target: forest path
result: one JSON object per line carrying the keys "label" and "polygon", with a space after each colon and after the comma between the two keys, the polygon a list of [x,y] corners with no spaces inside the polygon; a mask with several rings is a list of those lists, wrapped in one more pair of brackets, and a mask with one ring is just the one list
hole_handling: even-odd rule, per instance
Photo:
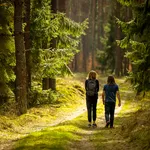
{"label": "forest path", "polygon": [[40,125],[38,126],[36,125],[31,127],[30,131],[22,134],[22,137],[16,138],[11,140],[9,140],[6,142],[1,143],[0,146],[0,150],[12,150],[12,147],[16,142],[17,141],[23,137],[26,136],[27,136],[31,133],[33,132],[37,132],[42,130],[48,127],[50,127],[58,125],[64,122],[72,120],[78,116],[84,113],[85,111],[86,113],[86,108],[84,103],[82,106],[78,107],[75,111],[71,112],[68,114],[63,116],[63,118],[61,115],[61,118],[57,118],[53,123]]}
{"label": "forest path", "polygon": [[[98,114],[97,121],[97,127],[95,128],[91,127],[91,128],[86,127],[88,128],[85,130],[83,128],[82,132],[83,130],[82,134],[81,132],[82,138],[79,142],[74,143],[74,145],[69,149],[72,150],[96,150],[95,146],[93,144],[91,136],[92,137],[95,133],[96,135],[97,131],[105,129],[108,130],[105,127],[105,123],[104,112],[100,112],[102,113]],[[124,104],[124,101],[122,101],[122,106],[120,107],[116,106],[115,113],[115,117],[117,117],[117,115],[121,110]],[[86,122],[85,125],[87,125]],[[100,140],[99,142],[101,142]]]}
{"label": "forest path", "polygon": [[[90,150],[95,150],[95,148],[92,143],[91,139],[90,139],[93,134],[97,132],[97,130],[100,130],[104,128],[105,124],[104,116],[104,112],[100,113],[102,114],[97,114],[97,123],[98,127],[96,128],[88,128],[87,125],[87,121],[85,122],[85,126],[81,133],[82,139],[79,141],[74,143],[70,148],[70,150],[79,150],[83,149]],[[85,118],[86,113],[86,109],[85,105],[83,105],[80,107],[75,111],[68,114],[68,115],[61,118],[57,118],[52,124],[43,124],[43,126],[36,126],[32,127],[31,132],[29,132],[23,135],[25,136],[29,135],[31,133],[36,131],[40,131],[46,128],[51,126],[55,126],[63,123],[67,121],[71,121],[75,118],[81,115],[83,115]],[[2,144],[1,143],[0,150],[12,150],[12,146],[21,138],[17,138],[19,139],[10,140]],[[121,110],[122,106],[120,107],[116,107],[115,115],[115,117],[120,110]],[[86,127],[86,131],[85,129]]]}
{"label": "forest path", "polygon": [[[104,110],[97,114],[97,123],[98,127],[96,128],[88,128],[87,125],[87,117],[85,100],[83,100],[83,102],[81,106],[79,107],[74,111],[70,110],[71,111],[62,117],[62,115],[59,119],[59,116],[53,123],[47,124],[42,124],[41,126],[35,125],[34,127],[34,124],[30,130],[31,131],[26,132],[25,131],[23,135],[22,133],[22,137],[17,138],[17,137],[1,144],[0,146],[0,150],[12,150],[12,146],[19,140],[26,136],[30,135],[31,133],[36,131],[40,131],[48,127],[52,127],[62,125],[64,122],[64,126],[65,126],[65,122],[67,122],[69,121],[70,123],[76,118],[79,116],[84,116],[84,125],[82,129],[81,127],[81,133],[77,133],[82,137],[79,141],[75,141],[75,143],[72,143],[70,147],[68,148],[71,150],[81,150],[79,149],[94,150],[95,148],[95,146],[93,144],[92,139],[91,137],[98,132],[100,131],[98,130],[104,130],[105,123],[104,116]],[[124,100],[122,102],[122,106],[120,107],[116,106],[115,117],[117,116],[117,115],[120,111],[122,109],[123,103],[126,98],[124,98]],[[101,98],[101,97],[98,98],[100,99],[98,103],[98,109],[101,109],[102,106],[101,106],[99,106],[100,102],[102,105]],[[128,95],[126,94],[125,94],[126,96]],[[76,126],[78,126],[77,124]],[[100,92],[101,94],[101,91]]]}

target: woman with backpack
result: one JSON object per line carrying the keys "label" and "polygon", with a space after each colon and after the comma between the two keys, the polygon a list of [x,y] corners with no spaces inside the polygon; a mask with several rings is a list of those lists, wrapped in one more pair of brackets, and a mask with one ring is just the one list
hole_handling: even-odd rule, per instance
{"label": "woman with backpack", "polygon": [[88,127],[94,126],[92,127],[97,127],[96,120],[96,118],[97,114],[96,116],[97,102],[98,98],[99,86],[99,82],[96,77],[97,75],[97,73],[93,70],[92,69],[89,73],[87,78],[85,82],[86,98],[87,113],[88,117]]}
{"label": "woman with backpack", "polygon": [[102,99],[103,103],[105,106],[105,114],[106,126],[105,126],[107,129],[110,124],[110,128],[111,128],[115,127],[113,126],[114,122],[114,116],[116,101],[116,95],[117,97],[119,102],[118,104],[119,108],[121,105],[121,101],[119,92],[119,88],[117,84],[116,85],[115,80],[113,76],[108,76],[107,80],[107,84],[105,84],[103,90],[102,95]]}

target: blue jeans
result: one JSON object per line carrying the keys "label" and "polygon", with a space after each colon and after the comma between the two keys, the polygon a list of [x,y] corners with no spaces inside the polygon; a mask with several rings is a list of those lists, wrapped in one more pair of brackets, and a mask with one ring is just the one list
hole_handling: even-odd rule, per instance
{"label": "blue jeans", "polygon": [[105,102],[105,115],[106,123],[109,122],[110,122],[110,127],[113,127],[114,119],[115,105],[115,103],[113,102]]}
{"label": "blue jeans", "polygon": [[88,116],[88,121],[90,122],[93,121],[91,120],[96,121],[96,117],[97,117],[96,113],[97,107],[97,96],[87,96],[86,99],[87,112]]}

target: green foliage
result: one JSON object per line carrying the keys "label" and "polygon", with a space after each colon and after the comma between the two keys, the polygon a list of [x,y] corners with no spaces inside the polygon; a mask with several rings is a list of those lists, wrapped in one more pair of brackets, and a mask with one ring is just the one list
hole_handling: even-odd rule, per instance
{"label": "green foliage", "polygon": [[51,104],[56,103],[56,102],[58,98],[58,93],[55,92],[50,89],[48,90],[36,89],[32,89],[30,95],[31,95],[30,98],[31,99],[29,103],[30,107],[32,106],[32,107],[34,106],[46,104]]}
{"label": "green foliage", "polygon": [[77,23],[70,19],[64,16],[66,15],[62,13],[58,13],[57,16],[59,22],[58,27],[59,28],[57,32],[59,33],[58,36],[58,48],[72,48],[70,49],[74,48],[74,49],[78,47],[79,42],[80,38],[80,36],[85,34],[84,30],[87,28],[87,23],[88,23],[86,19],[85,21],[81,23]]}
{"label": "green foliage", "polygon": [[134,5],[133,4],[135,5],[140,2],[136,1],[138,0],[116,0],[119,2],[123,5],[130,6]]}
{"label": "green foliage", "polygon": [[39,50],[39,54],[40,58],[41,61],[39,65],[39,69],[37,73],[36,71],[36,74],[35,74],[37,78],[40,77],[38,78],[48,77],[53,78],[59,75],[61,75],[65,73],[66,74],[70,74],[71,72],[68,67],[67,65],[69,62],[72,57],[73,59],[74,53],[75,55],[76,49],[74,52],[70,53],[70,49],[60,49],[52,50],[46,49],[44,50]]}
{"label": "green foliage", "polygon": [[97,59],[100,63],[101,65],[101,69],[102,71],[106,70],[108,71],[110,70],[112,74],[114,72],[115,64],[115,47],[116,43],[115,45],[114,30],[114,21],[112,16],[110,14],[109,21],[105,27],[104,29],[105,33],[105,36],[103,37],[101,37],[101,42],[103,45],[103,50],[98,50],[97,53]]}
{"label": "green foliage", "polygon": [[[148,3],[148,1],[146,1],[145,5],[141,4],[134,5],[134,3],[132,3],[133,8],[134,12],[134,19],[128,22],[123,22],[119,20],[118,19],[118,24],[121,25],[122,29],[126,36],[123,40],[119,41],[120,46],[123,48],[129,49],[128,50],[128,52],[126,54],[126,55],[130,60],[132,62],[133,68],[132,72],[129,72],[129,78],[137,92],[138,93],[148,91],[150,90],[150,44],[149,40],[150,36],[149,29],[150,31],[150,14],[149,10],[150,6]],[[132,49],[131,51],[129,50]]]}
{"label": "green foliage", "polygon": [[102,74],[105,69],[106,71],[106,62],[107,64],[106,59],[106,53],[103,51],[97,50],[97,57],[96,55],[97,60],[101,65],[99,69],[102,71]]}
{"label": "green foliage", "polygon": [[[67,72],[71,72],[70,71],[67,65],[73,58],[74,55],[79,51],[77,48],[80,40],[80,36],[84,34],[84,31],[87,27],[87,20],[86,20],[82,23],[77,23],[73,21],[66,17],[64,13],[59,13],[55,14],[51,12],[50,7],[50,6],[47,0],[45,0],[41,2],[33,1],[32,5],[33,13],[32,11],[31,34],[33,43],[33,47],[32,51],[33,55],[33,70],[37,76],[42,77],[40,78],[46,77],[50,77],[55,78],[57,75],[62,74],[68,70]],[[56,42],[55,49],[52,49],[52,44],[55,44],[52,42]]]}
{"label": "green foliage", "polygon": [[[85,93],[84,88],[82,86],[79,82],[73,79],[75,77],[71,77],[71,79],[69,79],[64,77],[62,78],[56,78],[57,83],[56,86],[56,91],[50,90],[52,89],[46,90],[42,90],[42,86],[40,82],[35,82],[35,81],[31,84],[33,84],[30,95],[30,104],[29,102],[30,107],[37,106],[37,105],[50,104],[63,104],[68,105],[73,102],[77,100],[79,97],[83,97],[84,99]],[[67,86],[66,84],[67,81]],[[74,81],[71,81],[72,80]]]}
{"label": "green foliage", "polygon": [[12,35],[13,21],[12,14],[13,16],[13,11],[12,6],[10,3],[2,1],[0,1],[0,38],[0,93],[1,101],[4,101],[1,99],[5,98],[4,99],[10,96],[11,93],[12,95],[11,87],[10,83],[14,81],[15,80],[15,76],[13,70],[13,69],[15,65],[15,61],[14,46],[14,41]]}

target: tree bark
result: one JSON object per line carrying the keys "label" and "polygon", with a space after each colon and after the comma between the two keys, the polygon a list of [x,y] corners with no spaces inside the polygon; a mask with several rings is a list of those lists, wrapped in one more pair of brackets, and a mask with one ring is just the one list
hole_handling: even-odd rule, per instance
{"label": "tree bark", "polygon": [[44,90],[48,90],[50,87],[49,82],[49,78],[43,78],[42,83],[42,89]]}
{"label": "tree bark", "polygon": [[15,42],[15,46],[16,52],[15,50],[16,58],[16,83],[15,96],[18,108],[18,111],[19,115],[23,114],[27,112],[27,100],[26,79],[26,65],[25,50],[23,34],[22,27],[22,17],[23,5],[23,1],[21,0],[15,0],[14,3],[14,26]]}
{"label": "tree bark", "polygon": [[58,9],[57,10],[64,13],[66,12],[66,0],[61,1],[63,0],[57,0],[58,2]]}
{"label": "tree bark", "polygon": [[51,88],[54,92],[56,89],[56,79],[52,78],[50,78],[49,80],[50,90]]}
{"label": "tree bark", "polygon": [[29,93],[31,89],[31,48],[30,33],[30,0],[25,0],[25,20],[24,20],[26,24],[25,29],[24,38],[25,42],[26,58],[26,79],[27,85],[26,83],[27,89],[27,102],[29,105]]}
{"label": "tree bark", "polygon": [[[55,83],[56,83],[56,79],[52,78],[43,78],[42,83],[42,89],[44,90],[53,89],[51,90],[56,90],[56,84],[52,84]],[[57,7],[58,3],[58,0],[52,0],[51,3],[51,9],[53,13],[57,13],[57,9],[58,5]],[[52,49],[56,48],[56,39],[53,38],[51,41],[51,45],[50,45]],[[47,43],[48,42],[44,41],[43,48],[47,48]]]}
{"label": "tree bark", "polygon": [[[122,58],[123,60],[121,49],[118,45],[116,48],[115,61],[115,75],[119,77],[120,76],[122,75]],[[116,39],[119,40],[121,39],[121,32],[120,28],[116,25]],[[120,17],[120,5],[117,1],[116,3],[117,7],[116,11],[116,15],[119,19]]]}
{"label": "tree bark", "polygon": [[96,45],[97,41],[96,43],[96,37],[95,39],[96,35],[96,31],[95,33],[96,29],[96,11],[97,7],[96,6],[97,2],[96,4],[97,0],[92,0],[92,47],[91,45],[92,49],[92,68],[90,68],[95,70],[95,57]]}
{"label": "tree bark", "polygon": [[[57,13],[57,11],[59,11],[65,13],[66,11],[66,0],[61,1],[63,0],[52,0],[52,7],[53,13]],[[49,88],[55,91],[56,89],[56,79],[54,78],[49,78]],[[54,39],[53,37],[52,42],[52,47],[54,50],[57,46],[57,39]]]}
{"label": "tree bark", "polygon": [[[51,89],[55,91],[56,89],[56,79],[54,78],[49,78],[48,85],[49,83],[49,89]],[[57,13],[58,8],[59,4],[59,1],[61,0],[52,0],[52,9],[53,13]],[[53,38],[52,41],[51,45],[52,49],[55,49],[56,47],[57,42],[56,39]],[[64,5],[62,3],[59,5]]]}

